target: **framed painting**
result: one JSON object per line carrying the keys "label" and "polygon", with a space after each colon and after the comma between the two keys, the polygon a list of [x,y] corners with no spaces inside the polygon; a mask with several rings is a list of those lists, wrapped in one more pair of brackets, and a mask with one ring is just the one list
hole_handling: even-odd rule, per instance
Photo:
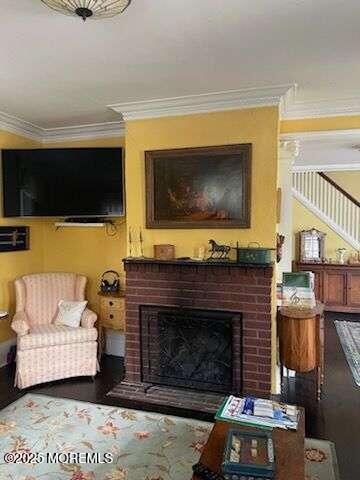
{"label": "framed painting", "polygon": [[167,150],[149,151],[145,152],[146,186],[146,228],[250,228],[251,208],[251,144],[231,145]]}

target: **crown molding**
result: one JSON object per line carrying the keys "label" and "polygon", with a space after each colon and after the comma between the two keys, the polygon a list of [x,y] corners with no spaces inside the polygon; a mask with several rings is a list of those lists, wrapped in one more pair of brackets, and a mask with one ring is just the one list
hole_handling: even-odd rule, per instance
{"label": "crown molding", "polygon": [[328,99],[308,100],[302,101],[297,99],[298,89],[297,85],[295,84],[294,88],[288,90],[282,99],[281,108],[281,119],[286,120],[291,120],[311,118],[333,117],[337,116],[360,115],[360,97],[338,98]]}
{"label": "crown molding", "polygon": [[52,128],[45,129],[36,125],[3,112],[0,112],[0,130],[4,130],[33,140],[45,144],[67,141],[96,139],[101,138],[106,138],[125,135],[124,121],[102,123]]}
{"label": "crown molding", "polygon": [[108,138],[118,136],[125,136],[125,129],[123,120],[118,122],[112,122],[93,124],[76,126],[66,127],[60,127],[47,129],[43,129],[42,143],[47,144],[65,141],[84,140],[103,138]]}
{"label": "crown molding", "polygon": [[31,123],[11,115],[4,112],[0,112],[0,129],[19,135],[26,137],[35,141],[42,142],[42,135],[43,129]]}
{"label": "crown molding", "polygon": [[220,111],[224,111],[245,108],[281,105],[280,104],[281,99],[294,85],[287,84],[267,87],[253,88],[246,88],[242,89],[176,97],[114,104],[107,106],[111,109],[118,113],[121,113],[125,121],[192,114]]}

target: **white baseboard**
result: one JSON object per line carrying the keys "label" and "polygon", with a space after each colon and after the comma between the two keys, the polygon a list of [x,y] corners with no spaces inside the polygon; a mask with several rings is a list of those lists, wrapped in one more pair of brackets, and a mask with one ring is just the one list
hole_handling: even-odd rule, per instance
{"label": "white baseboard", "polygon": [[16,338],[12,338],[8,340],[0,343],[0,367],[2,367],[6,365],[7,363],[7,356],[9,352],[10,348],[16,344]]}

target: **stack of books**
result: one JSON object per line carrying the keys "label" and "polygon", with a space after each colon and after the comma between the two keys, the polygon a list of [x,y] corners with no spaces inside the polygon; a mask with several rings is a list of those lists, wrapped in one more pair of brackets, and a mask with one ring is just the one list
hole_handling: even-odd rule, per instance
{"label": "stack of books", "polygon": [[286,404],[270,400],[248,397],[243,398],[234,396],[230,396],[224,400],[215,417],[217,420],[234,422],[245,425],[250,425],[255,427],[268,429],[277,428],[296,430],[298,426],[299,414],[299,409],[295,406]]}
{"label": "stack of books", "polygon": [[316,301],[314,291],[314,276],[313,272],[291,272],[287,273],[283,273],[282,286],[282,306],[295,306],[298,308],[314,308],[316,305]]}

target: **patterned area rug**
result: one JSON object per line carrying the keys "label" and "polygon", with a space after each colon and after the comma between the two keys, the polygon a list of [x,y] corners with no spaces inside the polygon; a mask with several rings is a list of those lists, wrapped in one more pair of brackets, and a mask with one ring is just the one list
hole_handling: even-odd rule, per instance
{"label": "patterned area rug", "polygon": [[335,445],[331,442],[320,440],[307,438],[305,441],[305,462],[306,480],[339,480],[339,473],[335,448]]}
{"label": "patterned area rug", "polygon": [[[50,397],[43,395],[27,394],[0,412],[0,457],[9,452],[26,455],[32,452],[40,452],[44,457],[44,463],[35,463],[31,465],[11,464],[4,464],[4,458],[0,458],[0,479],[5,480],[163,480],[185,480],[191,478],[191,465],[197,462],[211,429],[211,424],[194,420],[151,413]],[[75,464],[53,464],[45,463],[47,452],[65,454],[70,458],[70,453],[100,454],[96,461],[105,461],[105,453],[110,453],[113,458],[113,463]],[[34,458],[42,462],[43,458]]]}
{"label": "patterned area rug", "polygon": [[360,322],[335,321],[335,324],[346,358],[349,365],[355,382],[357,386],[360,386]]}
{"label": "patterned area rug", "polygon": [[[53,398],[43,395],[28,394],[0,412],[0,480],[191,480],[191,467],[198,459],[212,427],[212,424],[189,419],[70,400]],[[305,452],[307,480],[338,480],[336,462],[336,455],[330,442],[307,439]],[[5,453],[11,453],[6,458],[10,460],[19,459],[34,462],[29,464],[13,463],[5,463]],[[53,461],[55,453],[57,459],[65,463],[49,463],[49,455]],[[108,463],[111,455],[113,461]],[[81,454],[79,461],[77,454]]]}

